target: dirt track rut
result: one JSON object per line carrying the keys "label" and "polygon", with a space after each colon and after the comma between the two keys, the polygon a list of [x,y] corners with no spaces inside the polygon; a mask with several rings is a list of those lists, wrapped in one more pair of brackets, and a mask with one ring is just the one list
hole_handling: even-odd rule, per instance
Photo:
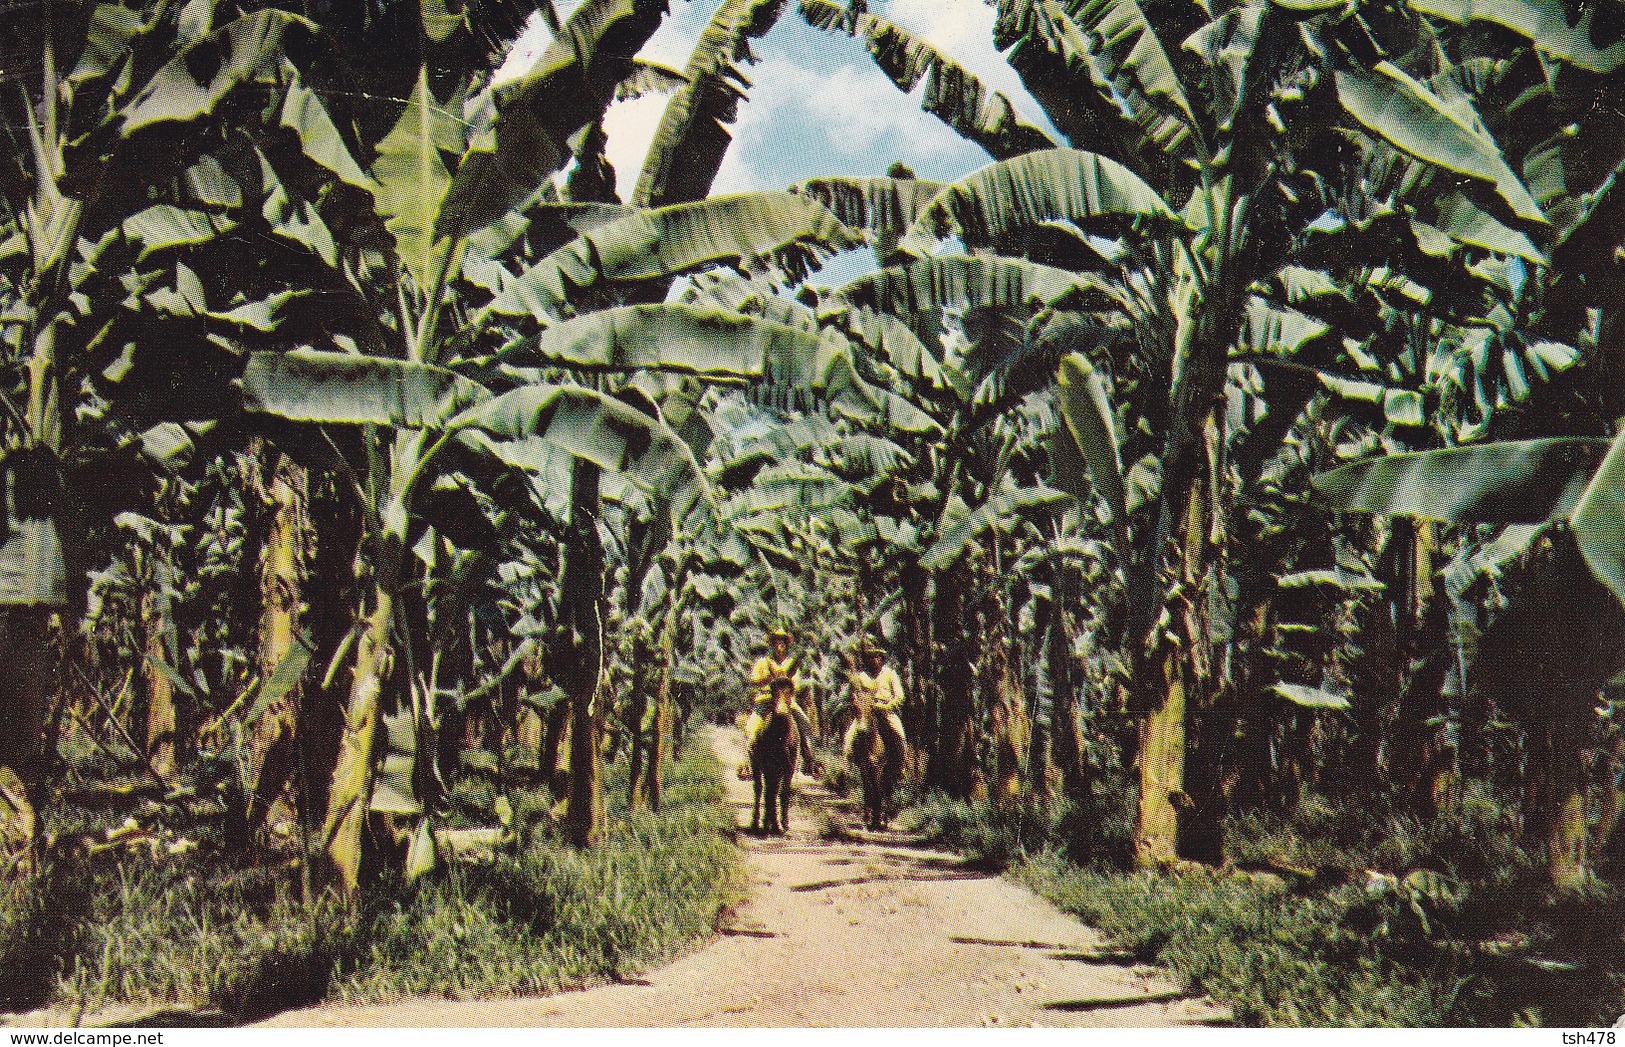
{"label": "dirt track rut", "polygon": [[[730,915],[717,939],[638,980],[550,996],[487,1001],[405,1000],[386,1005],[321,1007],[288,1012],[262,1023],[266,1026],[559,1026],[570,1027],[1090,1026],[1145,1027],[1198,1024],[1224,1020],[1224,1011],[1189,995],[1152,970],[1111,961],[1098,934],[1006,879],[967,869],[955,856],[916,845],[904,833],[858,834],[850,804],[798,778],[798,797],[788,837],[764,840],[741,834],[750,900]],[[728,767],[740,760],[739,732],[716,729],[708,736]],[[750,820],[750,786],[729,776],[728,797],[742,826]]]}

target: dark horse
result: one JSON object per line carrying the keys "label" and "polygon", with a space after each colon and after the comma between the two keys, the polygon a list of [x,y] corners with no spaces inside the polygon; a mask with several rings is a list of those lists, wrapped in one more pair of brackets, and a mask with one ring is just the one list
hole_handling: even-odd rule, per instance
{"label": "dark horse", "polygon": [[861,714],[850,751],[850,760],[861,782],[864,826],[871,831],[886,830],[889,821],[893,792],[900,778],[904,757],[900,741],[878,725],[878,717],[872,711]]}
{"label": "dark horse", "polygon": [[785,703],[778,702],[749,748],[754,790],[751,832],[782,835],[788,832],[792,777],[796,768],[798,749],[798,734],[795,723]]}

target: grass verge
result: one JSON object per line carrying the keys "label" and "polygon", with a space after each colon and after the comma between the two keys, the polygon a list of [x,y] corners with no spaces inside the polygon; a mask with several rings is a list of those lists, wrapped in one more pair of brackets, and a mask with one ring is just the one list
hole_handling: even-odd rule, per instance
{"label": "grass verge", "polygon": [[737,853],[731,843],[733,821],[722,801],[721,767],[703,746],[691,745],[664,783],[662,812],[625,809],[624,770],[616,764],[605,783],[609,803],[607,836],[600,847],[577,853],[547,831],[538,834],[518,856],[486,864],[457,867],[381,908],[371,919],[366,953],[337,978],[331,997],[352,1002],[385,1000],[405,993],[470,998],[545,992],[628,975],[677,952],[711,931],[722,907],[730,901]]}
{"label": "grass verge", "polygon": [[1437,1026],[1450,1006],[1450,987],[1412,979],[1410,972],[1368,949],[1361,937],[1341,927],[1342,900],[1332,897],[1295,897],[1276,886],[1222,877],[1172,876],[1101,871],[1076,867],[1050,851],[1026,859],[1013,869],[1016,878],[1059,907],[1104,932],[1115,946],[1172,971],[1190,988],[1228,1004],[1240,1024],[1274,1026]]}
{"label": "grass verge", "polygon": [[[318,1001],[377,1002],[411,993],[470,998],[545,992],[620,977],[666,958],[709,933],[737,883],[731,815],[722,800],[721,768],[704,746],[690,745],[667,776],[661,813],[627,810],[623,770],[612,767],[606,776],[607,826],[603,844],[585,853],[572,850],[544,819],[521,847],[476,863],[454,863],[411,885],[387,879],[369,886],[353,908],[324,897],[308,908],[301,903],[296,868],[229,867],[223,854],[206,851],[159,861],[135,854],[9,886],[0,899],[0,958],[9,979],[22,972],[42,972],[39,982],[0,1000],[11,1010],[46,1005],[94,1012],[114,1006],[218,1008],[240,1022]],[[514,810],[547,811],[546,796],[512,795]],[[69,892],[78,899],[73,909],[64,908]]]}
{"label": "grass verge", "polygon": [[926,801],[938,838],[984,867],[1004,869],[1042,896],[1105,933],[1113,946],[1169,970],[1193,990],[1230,1005],[1239,1024],[1254,1026],[1405,1026],[1608,1025],[1625,1012],[1625,892],[1606,882],[1565,898],[1550,898],[1540,889],[1541,871],[1520,848],[1518,830],[1503,804],[1484,791],[1467,795],[1458,810],[1424,824],[1407,815],[1308,797],[1289,815],[1236,817],[1226,826],[1227,867],[1152,874],[1129,870],[1130,797],[1105,789],[1081,803]]}

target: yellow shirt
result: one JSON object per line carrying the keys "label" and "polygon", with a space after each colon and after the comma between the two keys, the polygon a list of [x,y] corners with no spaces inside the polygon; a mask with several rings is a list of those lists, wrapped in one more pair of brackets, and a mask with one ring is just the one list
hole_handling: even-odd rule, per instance
{"label": "yellow shirt", "polygon": [[752,697],[757,706],[765,706],[772,701],[770,682],[775,676],[788,675],[798,691],[800,684],[799,675],[794,668],[797,662],[796,656],[792,654],[783,661],[777,661],[770,654],[760,657],[754,664],[749,675],[749,681],[754,687]]}
{"label": "yellow shirt", "polygon": [[894,668],[888,664],[883,666],[877,674],[871,675],[862,671],[854,671],[851,675],[856,700],[861,707],[866,704],[877,711],[892,711],[903,704],[904,698],[901,680]]}

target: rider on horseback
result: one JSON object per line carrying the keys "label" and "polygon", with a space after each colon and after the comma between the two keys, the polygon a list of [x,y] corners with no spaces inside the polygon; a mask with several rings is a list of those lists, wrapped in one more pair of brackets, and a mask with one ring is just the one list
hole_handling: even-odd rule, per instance
{"label": "rider on horseback", "polygon": [[790,652],[791,636],[787,630],[775,629],[768,632],[769,652],[757,660],[751,669],[748,678],[752,690],[753,707],[745,726],[747,750],[760,732],[767,716],[771,714],[775,697],[772,692],[772,685],[777,678],[785,678],[790,682],[789,709],[798,726],[803,767],[810,773],[816,773],[817,764],[811,747],[812,731],[809,719],[795,700],[801,683],[798,671],[799,656]]}
{"label": "rider on horseback", "polygon": [[847,731],[843,743],[843,752],[850,760],[854,743],[868,713],[872,712],[874,726],[884,735],[887,746],[895,746],[896,753],[903,753],[906,742],[903,727],[898,711],[904,703],[904,694],[901,680],[895,669],[889,664],[887,651],[872,641],[866,641],[861,649],[865,668],[859,670],[856,660],[849,651],[846,656],[854,705],[859,714]]}

